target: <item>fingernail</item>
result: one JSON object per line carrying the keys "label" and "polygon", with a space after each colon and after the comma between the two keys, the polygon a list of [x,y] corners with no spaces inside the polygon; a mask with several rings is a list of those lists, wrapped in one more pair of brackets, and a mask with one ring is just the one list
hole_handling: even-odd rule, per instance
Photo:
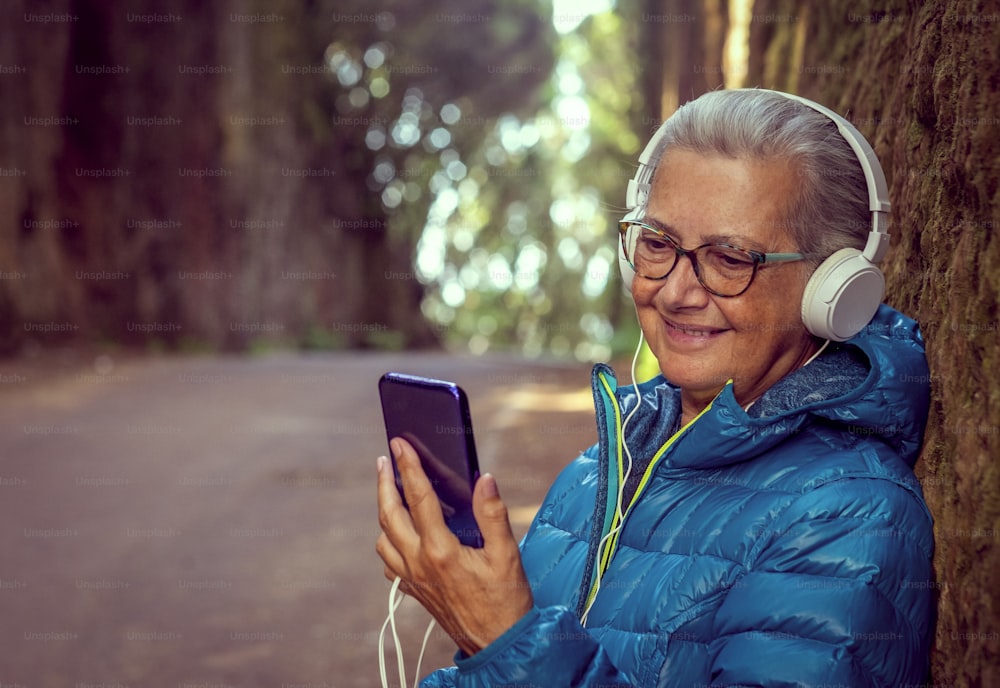
{"label": "fingernail", "polygon": [[376,461],[377,467],[377,472],[381,474],[383,471],[388,461],[387,457],[383,456],[379,456]]}
{"label": "fingernail", "polygon": [[499,493],[497,483],[494,477],[491,474],[487,473],[481,476],[480,480],[484,480],[484,488],[485,496],[492,498],[499,498]]}

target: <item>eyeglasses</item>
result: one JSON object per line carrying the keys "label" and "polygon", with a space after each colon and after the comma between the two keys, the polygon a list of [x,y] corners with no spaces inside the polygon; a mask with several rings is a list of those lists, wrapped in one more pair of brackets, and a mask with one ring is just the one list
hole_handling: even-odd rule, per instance
{"label": "eyeglasses", "polygon": [[722,243],[706,244],[691,250],[684,249],[662,231],[640,222],[627,220],[619,222],[619,230],[626,259],[638,275],[651,280],[661,280],[669,276],[682,254],[690,259],[698,281],[708,292],[721,297],[734,297],[743,294],[754,280],[759,266],[803,260],[806,256],[800,253],[764,253]]}

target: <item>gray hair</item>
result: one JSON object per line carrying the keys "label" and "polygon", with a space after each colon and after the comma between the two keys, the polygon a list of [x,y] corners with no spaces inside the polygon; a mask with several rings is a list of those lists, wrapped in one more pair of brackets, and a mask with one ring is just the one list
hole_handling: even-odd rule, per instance
{"label": "gray hair", "polygon": [[776,159],[789,161],[803,180],[797,198],[791,200],[784,222],[799,251],[820,257],[811,261],[817,265],[824,258],[844,247],[864,248],[871,223],[868,192],[864,173],[855,153],[827,116],[780,94],[764,90],[713,90],[680,107],[664,124],[664,136],[653,156],[654,167],[658,166],[665,152],[674,148],[741,159],[761,160]]}

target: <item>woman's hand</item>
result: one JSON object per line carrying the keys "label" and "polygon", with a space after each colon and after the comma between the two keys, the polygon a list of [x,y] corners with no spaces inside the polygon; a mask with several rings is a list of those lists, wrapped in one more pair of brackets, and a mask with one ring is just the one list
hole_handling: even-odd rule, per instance
{"label": "woman's hand", "polygon": [[391,446],[402,481],[409,511],[404,507],[398,493],[390,461],[384,457],[378,459],[378,501],[381,532],[375,548],[385,565],[385,576],[392,581],[398,575],[402,580],[401,589],[418,600],[467,655],[474,654],[500,636],[533,607],[533,599],[521,562],[519,549],[511,529],[507,509],[499,496],[495,479],[487,473],[478,480],[473,493],[473,511],[484,541],[483,548],[464,547],[447,527],[436,495],[413,447],[404,440],[394,437]]}

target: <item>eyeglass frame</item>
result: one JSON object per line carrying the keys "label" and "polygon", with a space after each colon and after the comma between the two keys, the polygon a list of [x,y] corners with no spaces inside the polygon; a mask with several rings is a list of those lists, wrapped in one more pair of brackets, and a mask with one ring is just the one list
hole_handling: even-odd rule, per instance
{"label": "eyeglass frame", "polygon": [[[656,281],[666,279],[676,267],[682,254],[691,261],[694,273],[700,285],[711,294],[723,298],[732,298],[743,295],[754,282],[759,267],[763,266],[805,260],[810,256],[800,253],[766,253],[731,244],[717,242],[704,244],[692,249],[685,249],[662,230],[638,220],[620,220],[618,224],[622,248],[625,258],[636,274],[644,278]],[[696,256],[697,250],[709,247],[724,247],[746,253],[752,260],[753,269],[745,287],[735,294],[722,294],[706,285],[702,277]],[[626,233],[631,225],[650,230],[669,243],[675,249],[675,257],[673,263],[666,273],[659,277],[650,277],[639,272],[635,265],[626,245]]]}

